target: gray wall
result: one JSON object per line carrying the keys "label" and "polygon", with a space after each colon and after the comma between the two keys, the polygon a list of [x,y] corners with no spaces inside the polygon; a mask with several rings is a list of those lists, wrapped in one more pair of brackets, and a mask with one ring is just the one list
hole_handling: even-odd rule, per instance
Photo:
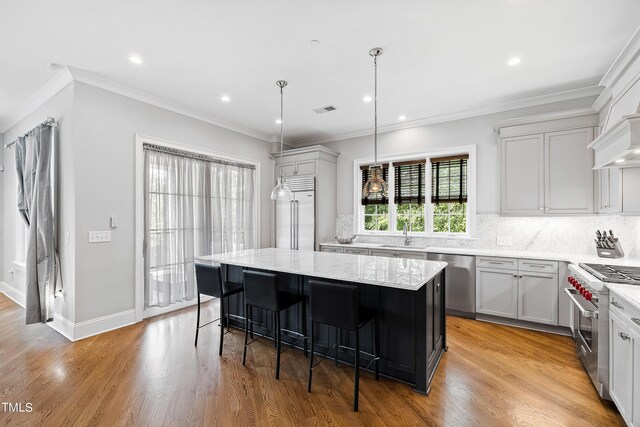
{"label": "gray wall", "polygon": [[[59,231],[61,238],[59,245],[65,291],[65,299],[56,298],[57,312],[71,321],[75,320],[74,299],[75,247],[73,243],[65,245],[63,236],[67,233],[73,233],[75,212],[74,201],[75,190],[74,183],[74,84],[69,85],[10,129],[4,133],[5,142],[13,141],[45,120],[48,116],[55,117],[60,124],[58,131],[58,151],[59,155],[58,172],[59,184],[58,201]],[[8,271],[13,268],[13,262],[16,258],[16,226],[17,222],[16,177],[14,155],[14,147],[4,152],[4,162],[5,170],[2,180],[2,202],[0,207],[2,214],[2,280],[19,292],[24,293],[24,274],[17,270],[12,276]]]}
{"label": "gray wall", "polygon": [[[500,208],[500,171],[498,138],[493,129],[496,122],[504,119],[520,117],[591,106],[596,97],[591,97],[569,101],[539,106],[431,125],[383,133],[378,136],[379,158],[405,154],[422,153],[456,146],[477,144],[477,213],[498,213]],[[324,145],[339,152],[338,163],[338,181],[342,188],[353,189],[353,159],[373,158],[373,136],[367,136],[326,143]],[[338,191],[337,209],[339,214],[353,214],[353,191]]]}
{"label": "gray wall", "polygon": [[[269,156],[271,144],[221,128],[81,83],[76,83],[76,213],[76,232],[74,238],[77,250],[76,269],[76,322],[133,309],[135,288],[134,281],[134,201],[135,134],[137,133],[250,160],[261,161],[260,192],[260,240],[262,246],[270,246],[271,214],[270,192],[273,180],[273,164]],[[112,232],[112,242],[105,244],[87,244],[87,233],[91,230],[109,230],[109,215],[118,215],[119,227]]]}

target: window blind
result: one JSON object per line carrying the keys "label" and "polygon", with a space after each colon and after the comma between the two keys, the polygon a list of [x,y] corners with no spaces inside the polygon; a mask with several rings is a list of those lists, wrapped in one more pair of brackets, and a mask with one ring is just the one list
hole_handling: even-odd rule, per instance
{"label": "window blind", "polygon": [[[361,205],[384,205],[388,204],[388,197],[383,197],[381,193],[372,193],[367,197],[361,197]],[[361,185],[361,190],[369,178],[370,171],[369,170],[369,165],[364,166],[360,166],[362,178]],[[388,183],[388,170],[389,164],[382,164],[383,169],[382,174],[383,180]]]}
{"label": "window blind", "polygon": [[415,160],[404,162],[394,163],[395,191],[394,202],[397,204],[425,204],[425,174],[426,160]]}
{"label": "window blind", "polygon": [[431,176],[431,202],[436,204],[445,203],[462,203],[467,202],[467,181],[468,155],[451,156],[451,157],[431,158],[432,171]]}

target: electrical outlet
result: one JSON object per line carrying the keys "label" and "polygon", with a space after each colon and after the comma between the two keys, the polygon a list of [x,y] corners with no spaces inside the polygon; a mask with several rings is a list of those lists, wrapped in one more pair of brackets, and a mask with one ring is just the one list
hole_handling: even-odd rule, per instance
{"label": "electrical outlet", "polygon": [[89,234],[89,243],[101,243],[110,242],[111,240],[111,231],[90,231]]}
{"label": "electrical outlet", "polygon": [[500,246],[512,246],[512,237],[510,236],[497,236],[497,245]]}

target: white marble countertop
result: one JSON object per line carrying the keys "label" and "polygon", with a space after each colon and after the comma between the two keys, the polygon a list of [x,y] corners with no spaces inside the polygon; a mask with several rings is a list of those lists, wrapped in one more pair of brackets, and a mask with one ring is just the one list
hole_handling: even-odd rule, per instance
{"label": "white marble countertop", "polygon": [[324,252],[269,248],[231,252],[201,257],[196,257],[196,263],[208,263],[212,262],[274,271],[349,282],[368,284],[414,291],[419,289],[446,267],[447,263],[434,261],[382,257]]}
{"label": "white marble countertop", "polygon": [[337,242],[320,243],[323,246],[332,246],[346,248],[361,248],[376,249],[403,252],[419,252],[452,254],[476,256],[485,256],[528,259],[544,260],[565,261],[571,263],[589,263],[615,265],[640,266],[640,260],[636,259],[626,258],[615,259],[601,258],[596,255],[586,255],[562,253],[522,251],[515,251],[499,249],[485,249],[454,247],[437,247],[431,246],[427,247],[409,246],[386,246],[382,244],[364,243],[341,244]]}

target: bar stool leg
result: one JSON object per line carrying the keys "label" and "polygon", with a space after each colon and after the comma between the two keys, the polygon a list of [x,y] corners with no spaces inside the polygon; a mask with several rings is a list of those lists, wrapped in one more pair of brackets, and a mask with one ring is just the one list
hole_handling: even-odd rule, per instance
{"label": "bar stool leg", "polygon": [[339,357],[338,357],[342,340],[342,328],[336,327],[336,344],[337,344],[335,356],[335,366],[338,367],[339,365]]}
{"label": "bar stool leg", "polygon": [[310,394],[311,390],[312,382],[312,377],[314,358],[314,327],[315,325],[313,321],[311,321],[310,344],[309,370],[308,377],[308,391]]}
{"label": "bar stool leg", "polygon": [[223,295],[220,299],[220,338],[219,353],[219,357],[220,355],[221,357],[223,348],[224,332],[225,310],[224,306],[225,300],[224,302],[224,297]]}
{"label": "bar stool leg", "polygon": [[199,331],[200,327],[200,309],[201,311],[200,304],[200,294],[198,291],[198,301],[197,316],[196,329],[195,342],[195,346],[197,346]]}
{"label": "bar stool leg", "polygon": [[280,364],[281,350],[281,341],[280,318],[280,314],[278,311],[276,314],[276,352],[277,350],[276,359],[276,366],[275,379],[279,379]]}
{"label": "bar stool leg", "polygon": [[306,302],[304,298],[303,299],[301,303],[302,305],[302,329],[304,345],[304,353],[305,357],[308,357],[308,338],[307,323],[306,306]]}
{"label": "bar stool leg", "polygon": [[380,324],[379,315],[376,315],[374,319],[374,351],[376,359],[374,363],[375,363],[375,380],[379,382],[379,368],[380,346]]}
{"label": "bar stool leg", "polygon": [[359,384],[359,362],[360,356],[359,333],[359,329],[356,330],[355,351],[355,371],[354,394],[354,411],[358,411]]}
{"label": "bar stool leg", "polygon": [[[273,316],[273,327],[277,329],[278,320],[277,319],[277,315],[274,311]],[[274,333],[274,347],[277,348],[277,336],[276,338]]]}
{"label": "bar stool leg", "polygon": [[248,343],[249,331],[251,322],[250,307],[249,305],[245,305],[245,340],[243,352],[243,357],[242,361],[243,367],[246,363],[246,356]]}

